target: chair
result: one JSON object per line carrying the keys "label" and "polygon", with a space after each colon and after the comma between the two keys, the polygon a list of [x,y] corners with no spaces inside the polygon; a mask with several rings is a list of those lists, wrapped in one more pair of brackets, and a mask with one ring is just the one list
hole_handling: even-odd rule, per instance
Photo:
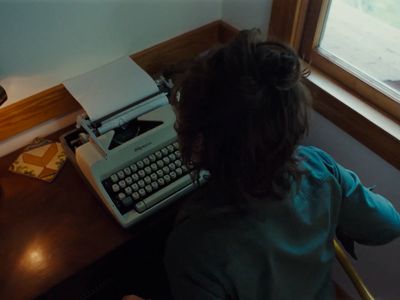
{"label": "chair", "polygon": [[362,300],[375,300],[375,299],[369,291],[365,284],[361,278],[356,271],[344,250],[337,240],[335,238],[333,242],[334,246],[336,257],[339,262],[347,275],[357,290]]}

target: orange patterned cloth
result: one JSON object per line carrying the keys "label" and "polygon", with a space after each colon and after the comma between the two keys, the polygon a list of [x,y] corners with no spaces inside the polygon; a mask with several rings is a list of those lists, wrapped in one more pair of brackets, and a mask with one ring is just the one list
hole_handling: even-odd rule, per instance
{"label": "orange patterned cloth", "polygon": [[66,159],[65,154],[60,143],[52,142],[48,143],[41,141],[39,146],[28,147],[13,163],[10,167],[9,170],[16,173],[25,175],[43,180],[48,182],[52,182],[62,167]]}

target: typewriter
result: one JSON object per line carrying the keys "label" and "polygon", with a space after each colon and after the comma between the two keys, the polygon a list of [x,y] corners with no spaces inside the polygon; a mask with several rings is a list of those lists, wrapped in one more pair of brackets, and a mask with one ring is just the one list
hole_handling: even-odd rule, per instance
{"label": "typewriter", "polygon": [[[164,77],[154,80],[143,71],[129,57],[115,62],[83,75],[64,82],[65,86],[89,113],[86,112],[78,117],[75,129],[61,136],[61,141],[67,155],[112,215],[122,227],[127,228],[144,219],[196,188],[198,184],[203,183],[208,175],[206,171],[200,173],[200,180],[194,183],[189,169],[182,163],[174,127],[175,115],[168,101],[168,94],[172,86]],[[127,73],[135,83],[126,83],[126,90],[119,97],[138,93],[133,90],[130,94],[129,89],[143,89],[144,85],[152,86],[145,93],[140,92],[140,97],[133,97],[133,100],[114,101],[123,103],[118,105],[112,103],[113,108],[107,107],[104,112],[98,114],[99,106],[111,96],[113,87],[108,85],[120,77],[126,80]],[[100,102],[97,97],[101,92],[98,88],[103,89],[107,95]],[[88,86],[97,89],[92,93],[85,91]],[[125,88],[117,85],[118,90]]]}

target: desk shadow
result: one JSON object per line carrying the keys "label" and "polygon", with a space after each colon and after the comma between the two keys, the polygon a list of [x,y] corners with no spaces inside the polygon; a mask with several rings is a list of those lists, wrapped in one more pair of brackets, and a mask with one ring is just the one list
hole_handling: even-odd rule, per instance
{"label": "desk shadow", "polygon": [[151,226],[144,225],[145,230],[139,230],[140,233],[134,232],[131,240],[98,261],[54,287],[41,296],[36,299],[41,300],[70,300],[74,299],[81,300],[108,300],[121,299],[123,295],[134,294],[147,299],[158,300],[173,300],[170,292],[166,274],[163,265],[163,260],[164,244],[169,233],[172,228],[173,218],[169,218],[161,223],[157,222]]}

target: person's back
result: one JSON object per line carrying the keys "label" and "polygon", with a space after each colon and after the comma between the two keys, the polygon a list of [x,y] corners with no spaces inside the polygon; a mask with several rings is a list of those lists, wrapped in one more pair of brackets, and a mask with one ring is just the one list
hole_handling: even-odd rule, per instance
{"label": "person's back", "polygon": [[331,266],[334,256],[333,239],[337,229],[343,235],[362,243],[371,244],[385,243],[400,235],[400,216],[387,200],[363,186],[355,174],[338,165],[329,155],[314,147],[298,147],[298,143],[307,131],[309,97],[301,83],[302,73],[298,58],[292,50],[278,43],[260,42],[253,31],[241,33],[233,43],[196,62],[180,86],[178,100],[175,104],[177,115],[177,129],[183,160],[197,172],[204,168],[210,172],[210,178],[199,196],[187,203],[168,242],[165,259],[166,267],[175,299],[328,299],[334,297],[331,285]]}
{"label": "person's back", "polygon": [[357,241],[372,244],[383,244],[400,235],[400,218],[389,202],[362,186],[355,174],[339,166],[325,153],[318,149],[310,147],[300,147],[297,152],[298,157],[302,157],[301,165],[306,173],[298,185],[293,185],[292,189],[283,201],[254,200],[244,209],[232,204],[229,200],[216,199],[211,190],[205,188],[201,196],[187,203],[181,214],[178,225],[170,237],[166,253],[166,265],[175,299],[330,299],[334,296],[331,284],[331,267],[334,257],[333,238],[338,228]]}

